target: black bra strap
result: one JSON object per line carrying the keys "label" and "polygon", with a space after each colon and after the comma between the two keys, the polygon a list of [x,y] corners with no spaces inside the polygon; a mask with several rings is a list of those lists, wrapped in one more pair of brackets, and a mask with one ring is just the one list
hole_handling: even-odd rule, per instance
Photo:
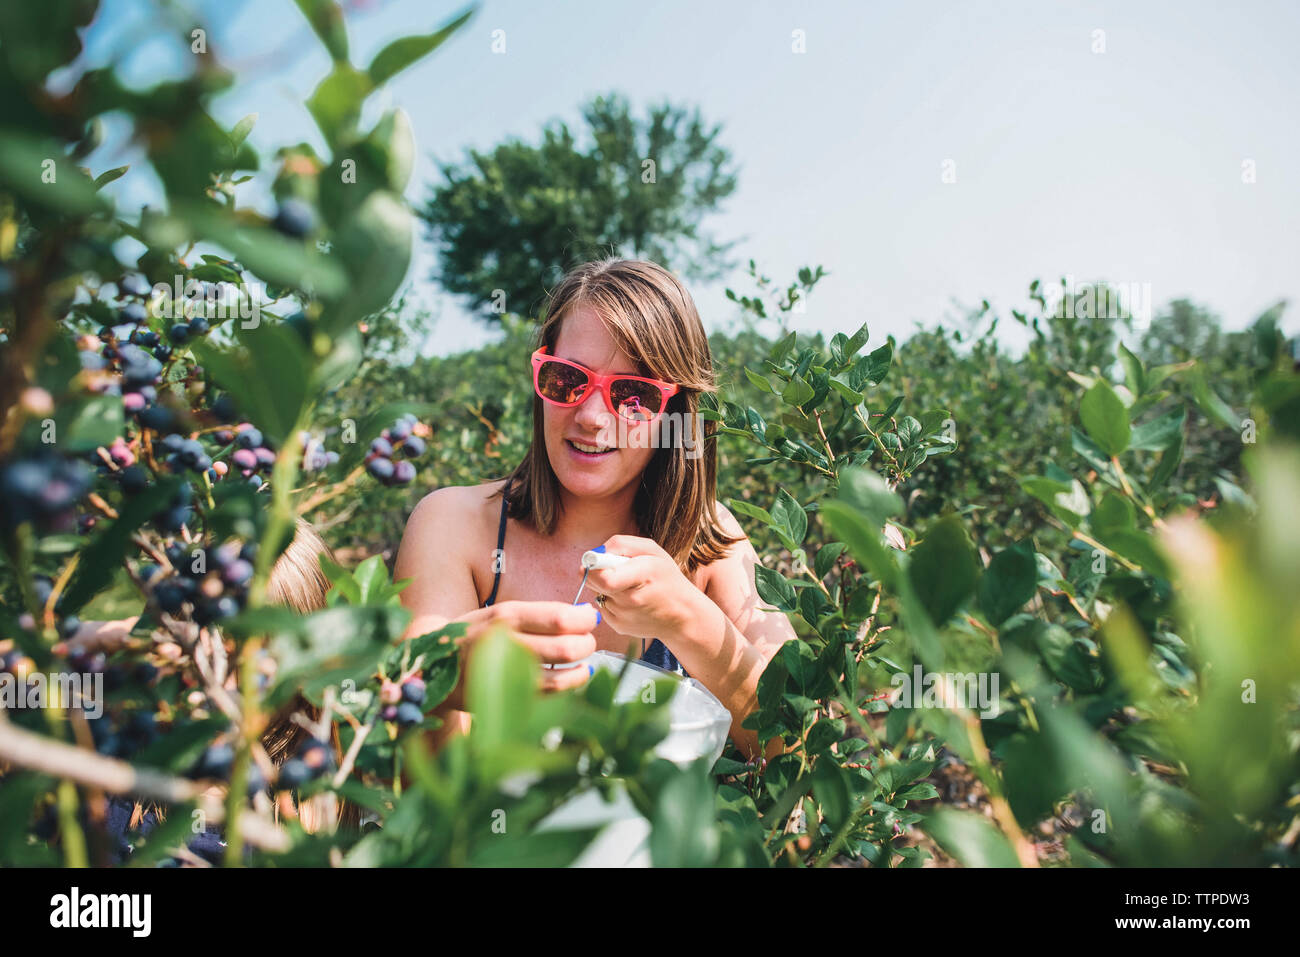
{"label": "black bra strap", "polygon": [[498,591],[503,561],[503,550],[506,530],[508,502],[508,487],[502,491],[502,507],[498,534],[497,547],[493,557],[496,568],[493,589],[484,607],[493,605]]}

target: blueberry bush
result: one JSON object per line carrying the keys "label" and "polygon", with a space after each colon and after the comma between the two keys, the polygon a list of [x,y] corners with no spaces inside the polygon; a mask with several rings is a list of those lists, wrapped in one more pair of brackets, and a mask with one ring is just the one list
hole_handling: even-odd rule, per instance
{"label": "blueberry bush", "polygon": [[[408,510],[426,489],[501,476],[527,448],[531,397],[519,389],[534,327],[527,316],[500,315],[501,340],[463,357],[406,356],[405,337],[426,323],[401,297],[415,230],[406,196],[415,138],[400,109],[362,124],[368,97],[467,23],[472,10],[354,65],[341,8],[329,0],[298,0],[333,65],[306,102],[326,149],[291,143],[265,156],[247,143],[255,116],[223,129],[211,105],[235,81],[192,29],[192,73],[142,90],[109,67],[76,70],[80,30],[96,16],[94,0],[0,7],[0,327],[0,864],[204,863],[332,866],[568,864],[592,842],[594,829],[545,830],[538,822],[577,793],[624,791],[649,822],[656,865],[919,866],[934,858],[976,866],[1294,864],[1300,823],[1299,575],[1300,377],[1275,308],[1243,333],[1220,333],[1211,317],[1178,302],[1147,329],[1049,304],[1037,282],[1015,320],[1032,335],[1023,355],[1006,351],[987,305],[958,327],[872,344],[867,327],[828,338],[800,331],[801,305],[829,273],[809,266],[782,287],[750,265],[751,291],[729,293],[741,323],[710,337],[722,388],[705,413],[718,421],[719,491],[761,552],[755,588],[797,628],[763,674],[751,727],[780,753],[757,761],[730,748],[714,766],[679,767],[656,757],[672,688],[620,705],[607,671],[572,693],[539,695],[534,660],[503,633],[482,641],[466,692],[475,727],[434,752],[435,710],[459,681],[458,625],[402,641],[410,619],[386,564]],[[357,560],[319,559],[324,597],[312,607],[290,607],[271,586],[306,518]],[[135,168],[89,169],[107,122],[126,123],[145,160]],[[121,211],[103,189],[117,178],[144,176],[160,185],[163,205]],[[105,691],[95,702],[43,676],[94,675]],[[270,158],[271,202],[246,205],[251,176]],[[120,845],[111,821],[124,800],[144,812]]]}

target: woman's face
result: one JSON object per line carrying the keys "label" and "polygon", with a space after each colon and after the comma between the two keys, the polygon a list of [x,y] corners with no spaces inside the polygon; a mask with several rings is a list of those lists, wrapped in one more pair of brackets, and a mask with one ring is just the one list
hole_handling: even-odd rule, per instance
{"label": "woman's face", "polygon": [[[542,402],[543,425],[547,452],[555,473],[563,487],[576,496],[605,496],[638,484],[656,449],[652,447],[652,431],[659,426],[617,419],[609,410],[602,391],[592,390],[582,403],[569,409]],[[560,334],[549,354],[575,362],[597,373],[641,375],[635,362],[616,345],[596,312],[588,306],[578,305],[562,320]],[[580,447],[601,449],[597,452],[584,451]]]}

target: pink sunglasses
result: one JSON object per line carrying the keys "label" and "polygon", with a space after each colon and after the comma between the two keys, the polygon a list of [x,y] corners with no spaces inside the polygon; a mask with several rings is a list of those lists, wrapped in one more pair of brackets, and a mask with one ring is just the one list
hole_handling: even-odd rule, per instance
{"label": "pink sunglasses", "polygon": [[575,362],[551,356],[544,345],[531,355],[536,395],[552,404],[563,407],[574,407],[583,402],[593,388],[600,391],[610,412],[634,422],[655,422],[666,408],[669,398],[680,390],[677,385],[649,378],[624,375],[601,375]]}

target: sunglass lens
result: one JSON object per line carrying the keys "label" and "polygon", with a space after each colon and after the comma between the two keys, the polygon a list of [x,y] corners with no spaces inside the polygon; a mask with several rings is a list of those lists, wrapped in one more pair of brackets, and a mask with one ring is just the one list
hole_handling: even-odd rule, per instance
{"label": "sunglass lens", "polygon": [[610,386],[610,397],[613,404],[622,416],[634,421],[647,421],[659,413],[663,403],[663,394],[658,388],[649,383],[626,379],[617,379]]}
{"label": "sunglass lens", "polygon": [[579,401],[589,383],[588,377],[582,370],[560,362],[548,361],[540,365],[537,382],[539,394],[544,398],[564,404],[569,404]]}

